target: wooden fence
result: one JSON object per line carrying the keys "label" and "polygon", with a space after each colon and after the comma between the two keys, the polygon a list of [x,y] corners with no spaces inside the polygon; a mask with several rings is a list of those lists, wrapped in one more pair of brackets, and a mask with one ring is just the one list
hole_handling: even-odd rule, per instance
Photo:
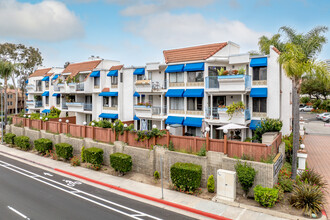
{"label": "wooden fence", "polygon": [[[113,129],[79,125],[70,122],[76,119],[72,117],[62,119],[60,123],[58,119],[48,121],[34,120],[13,116],[13,124],[20,125],[38,130],[45,130],[48,132],[59,134],[60,133],[65,133],[78,138],[90,138],[101,142],[112,143],[117,140],[125,142],[129,145],[132,146],[151,149],[153,145],[168,145],[171,141],[175,150],[191,153],[197,153],[204,147],[209,151],[226,152],[229,157],[240,157],[247,156],[257,161],[261,159],[265,159],[270,155],[276,155],[279,151],[279,146],[282,141],[282,136],[280,132],[271,145],[256,143],[244,142],[220,139],[213,139],[188,136],[180,136],[170,135],[168,131],[166,135],[161,137],[148,139],[150,140],[137,141],[137,134],[134,132],[130,132],[126,131],[121,134],[117,134],[112,130]],[[64,122],[67,120],[71,121],[68,123]]]}

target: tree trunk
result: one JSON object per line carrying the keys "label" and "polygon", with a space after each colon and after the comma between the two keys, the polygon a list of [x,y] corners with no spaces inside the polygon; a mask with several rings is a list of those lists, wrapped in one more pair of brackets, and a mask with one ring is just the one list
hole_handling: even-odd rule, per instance
{"label": "tree trunk", "polygon": [[15,91],[15,97],[16,95],[15,100],[15,114],[18,114],[18,88],[16,86],[14,74],[12,74],[12,77],[11,75],[13,84]]}
{"label": "tree trunk", "polygon": [[293,80],[292,85],[292,107],[293,127],[293,144],[292,163],[292,173],[291,178],[294,179],[296,178],[297,172],[297,152],[299,148],[299,91],[297,88],[299,83],[297,80]]}
{"label": "tree trunk", "polygon": [[7,91],[7,77],[5,77],[4,80],[4,124],[7,125],[7,111],[8,107],[7,102],[7,94],[8,96]]}

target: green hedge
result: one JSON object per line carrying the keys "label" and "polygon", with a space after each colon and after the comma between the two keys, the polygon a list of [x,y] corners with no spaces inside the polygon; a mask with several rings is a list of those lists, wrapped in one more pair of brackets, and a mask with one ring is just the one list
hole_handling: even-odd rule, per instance
{"label": "green hedge", "polygon": [[73,157],[73,149],[72,145],[71,145],[67,143],[58,143],[60,144],[55,144],[56,153],[58,156],[63,158],[67,160]]}
{"label": "green hedge", "polygon": [[17,136],[15,134],[11,133],[6,133],[4,136],[4,141],[8,144],[14,144],[14,138]]}
{"label": "green hedge", "polygon": [[193,191],[199,187],[201,183],[202,173],[202,167],[199,165],[194,164],[190,163],[178,163],[180,162],[173,164],[170,169],[171,177],[171,179],[174,185],[182,190],[187,191]]}
{"label": "green hedge", "polygon": [[254,191],[254,195],[255,201],[256,201],[261,205],[265,207],[273,207],[278,198],[278,189],[272,188],[263,187],[259,185],[258,185],[253,189]]}
{"label": "green hedge", "polygon": [[117,171],[122,172],[120,173],[125,173],[131,171],[132,167],[132,160],[131,156],[126,154],[120,153],[115,153],[110,155],[110,163],[111,167],[112,167]]}
{"label": "green hedge", "polygon": [[42,138],[35,140],[34,143],[35,148],[38,152],[43,153],[49,152],[53,148],[53,144],[51,140],[49,139],[43,138]]}
{"label": "green hedge", "polygon": [[18,147],[22,149],[27,150],[30,148],[30,138],[26,136],[18,136],[14,138],[14,144]]}
{"label": "green hedge", "polygon": [[93,148],[88,148],[84,150],[84,158],[87,163],[95,164],[97,165],[101,165],[103,162],[103,150],[99,148],[91,147]]}

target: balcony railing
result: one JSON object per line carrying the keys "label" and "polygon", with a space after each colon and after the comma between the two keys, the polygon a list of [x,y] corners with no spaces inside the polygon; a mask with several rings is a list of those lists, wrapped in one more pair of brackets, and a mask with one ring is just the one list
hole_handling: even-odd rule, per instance
{"label": "balcony railing", "polygon": [[219,118],[218,109],[217,107],[213,107],[211,112],[211,107],[207,107],[205,110],[206,116],[206,118],[211,118],[211,114],[213,117],[213,119],[217,119]]}
{"label": "balcony railing", "polygon": [[[251,76],[249,75],[228,75],[226,76],[209,76],[205,78],[205,83],[206,89],[227,89],[225,88],[220,88],[222,84],[224,87],[225,85],[230,87],[232,83],[233,79],[236,82],[241,79],[242,83],[244,79],[244,84],[239,84],[240,86],[236,83],[235,82],[236,88],[242,88],[249,89],[251,88]],[[221,82],[218,81],[220,80]]]}
{"label": "balcony railing", "polygon": [[35,106],[36,108],[41,107],[43,106],[42,101],[35,101]]}
{"label": "balcony railing", "polygon": [[209,76],[205,78],[205,85],[207,89],[214,89],[219,88],[219,85],[218,76]]}
{"label": "balcony railing", "polygon": [[36,91],[41,92],[42,90],[42,86],[36,86]]}
{"label": "balcony railing", "polygon": [[84,91],[84,83],[77,83],[76,86],[76,91]]}
{"label": "balcony railing", "polygon": [[91,103],[84,103],[84,110],[87,111],[92,111],[92,108],[93,104]]}
{"label": "balcony railing", "polygon": [[54,91],[60,91],[60,89],[58,85],[56,84],[54,84]]}
{"label": "balcony railing", "polygon": [[66,109],[67,111],[68,107],[66,104],[67,103],[62,103],[62,109]]}
{"label": "balcony railing", "polygon": [[162,112],[162,115],[166,115],[167,111],[167,107],[165,105],[164,107],[158,106],[152,106],[152,115],[161,115]]}

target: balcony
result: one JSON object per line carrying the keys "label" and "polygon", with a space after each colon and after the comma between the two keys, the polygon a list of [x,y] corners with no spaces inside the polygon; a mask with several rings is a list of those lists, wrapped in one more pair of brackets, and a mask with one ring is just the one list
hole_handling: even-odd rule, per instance
{"label": "balcony", "polygon": [[244,92],[251,89],[251,76],[249,75],[227,75],[225,76],[212,76],[206,77],[205,83],[206,87],[206,89],[225,92],[239,91]]}
{"label": "balcony", "polygon": [[76,91],[84,91],[84,83],[83,82],[81,83],[77,83],[76,86]]}
{"label": "balcony", "polygon": [[58,84],[54,84],[53,89],[55,90],[53,91],[59,92],[60,90],[60,86],[59,88]]}
{"label": "balcony", "polygon": [[67,102],[66,104],[68,108],[68,111],[79,112],[83,112],[84,110],[84,103],[74,102]]}
{"label": "balcony", "polygon": [[142,80],[137,80],[135,83],[135,88],[138,93],[150,92],[154,92],[159,91],[165,89],[166,89],[166,83],[165,81],[161,83],[160,81]]}
{"label": "balcony", "polygon": [[218,119],[219,123],[232,123],[241,124],[245,124],[247,120],[250,120],[250,110],[248,109],[243,110],[239,112],[235,112],[232,117],[227,114],[227,108],[218,108]]}
{"label": "balcony", "polygon": [[151,118],[152,116],[152,108],[151,106],[141,105],[135,105],[134,108],[136,116],[140,118],[140,117],[143,118]]}
{"label": "balcony", "polygon": [[92,111],[93,104],[91,103],[84,103],[84,111]]}
{"label": "balcony", "polygon": [[62,109],[64,110],[68,110],[68,108],[67,103],[62,103]]}
{"label": "balcony", "polygon": [[164,107],[158,106],[152,106],[152,115],[156,115],[154,116],[158,115],[161,116],[166,115],[167,111],[167,107],[165,105]]}
{"label": "balcony", "polygon": [[36,90],[34,91],[38,92],[42,92],[43,90],[41,84],[40,86],[36,86]]}
{"label": "balcony", "polygon": [[43,106],[42,101],[35,101],[35,108],[38,108]]}

